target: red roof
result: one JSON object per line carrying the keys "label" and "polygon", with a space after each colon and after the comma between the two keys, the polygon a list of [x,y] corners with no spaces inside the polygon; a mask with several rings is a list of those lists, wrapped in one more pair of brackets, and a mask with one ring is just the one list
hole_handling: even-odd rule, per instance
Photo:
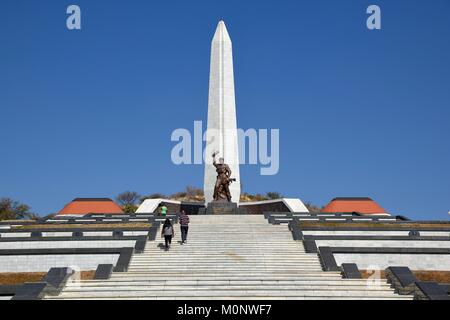
{"label": "red roof", "polygon": [[356,212],[362,214],[387,214],[387,212],[373,200],[371,198],[363,197],[353,197],[349,198],[335,198],[326,206],[320,212],[329,213],[345,213]]}
{"label": "red roof", "polygon": [[118,205],[112,200],[108,198],[76,198],[71,202],[64,207],[57,215],[82,214],[96,213],[115,214],[121,214],[124,212],[119,205]]}

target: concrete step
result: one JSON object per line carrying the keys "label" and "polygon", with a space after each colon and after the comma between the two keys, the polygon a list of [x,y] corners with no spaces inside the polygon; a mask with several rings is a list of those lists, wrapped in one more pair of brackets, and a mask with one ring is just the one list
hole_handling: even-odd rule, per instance
{"label": "concrete step", "polygon": [[290,266],[295,266],[300,267],[303,265],[320,265],[320,262],[316,260],[296,260],[285,262],[275,259],[249,259],[242,257],[243,258],[225,257],[220,259],[208,258],[203,259],[175,258],[140,259],[134,259],[131,261],[131,265],[157,265],[161,267],[161,263],[171,263],[175,267],[181,264],[192,265],[199,265],[212,266],[220,264],[234,264],[239,265],[246,264],[267,265]]}
{"label": "concrete step", "polygon": [[239,258],[251,260],[251,259],[262,260],[268,260],[289,261],[292,257],[293,261],[302,261],[311,260],[318,261],[318,257],[316,254],[308,255],[303,255],[300,253],[287,253],[273,254],[266,252],[261,252],[263,253],[253,251],[249,253],[240,251],[226,250],[207,253],[190,252],[186,253],[185,251],[181,252],[169,249],[168,251],[163,250],[150,253],[139,254],[133,255],[133,260],[145,260],[154,261],[154,259],[161,259],[161,260],[175,257],[181,259],[188,259],[200,261],[206,258],[214,259],[233,258]]}
{"label": "concrete step", "polygon": [[366,290],[340,290],[336,291],[324,290],[254,290],[207,290],[203,291],[195,289],[196,290],[166,291],[161,291],[143,290],[139,291],[133,290],[112,292],[108,290],[101,291],[73,292],[68,292],[64,291],[58,298],[73,297],[79,297],[83,298],[88,297],[96,298],[105,297],[133,297],[137,298],[154,297],[174,297],[178,296],[197,297],[202,297],[207,300],[211,297],[244,297],[248,296],[266,298],[281,296],[282,297],[329,297],[329,298],[346,296],[359,297],[371,297],[375,296],[380,297],[395,297],[395,294],[391,291],[384,291],[374,292]]}
{"label": "concrete step", "polygon": [[264,262],[247,262],[243,260],[241,261],[206,262],[185,262],[181,261],[178,263],[169,263],[165,260],[158,261],[154,261],[151,263],[144,263],[135,261],[128,266],[131,267],[145,267],[145,266],[158,269],[162,269],[171,268],[178,269],[183,268],[189,270],[193,267],[199,268],[224,267],[240,267],[238,268],[247,267],[271,267],[280,269],[281,268],[285,270],[291,268],[298,270],[304,267],[313,267],[320,268],[321,264],[317,262],[304,262],[300,264],[298,263],[286,263]]}
{"label": "concrete step", "polygon": [[156,272],[142,271],[124,272],[120,274],[113,274],[110,279],[116,279],[120,278],[123,279],[127,278],[138,279],[154,279],[163,280],[172,279],[170,280],[179,279],[198,279],[221,280],[247,280],[255,279],[259,280],[269,278],[274,278],[286,280],[299,279],[310,279],[313,277],[317,279],[323,278],[324,279],[343,279],[340,273],[332,274],[325,273],[322,271],[317,271],[311,270],[307,272],[297,273],[276,273],[258,272],[248,273],[244,275],[240,272],[236,273],[223,272],[211,274],[188,272],[184,273],[166,272]]}
{"label": "concrete step", "polygon": [[[189,247],[195,247],[200,246],[205,247],[209,247],[213,245],[218,246],[222,245],[239,247],[243,246],[260,247],[266,247],[287,246],[287,248],[303,247],[302,243],[298,242],[299,243],[291,241],[289,242],[283,242],[274,240],[269,243],[265,243],[261,242],[257,239],[253,239],[249,240],[232,242],[228,241],[212,241],[208,240],[200,241],[195,241],[189,238],[188,237],[188,242],[184,244],[178,243],[178,241],[181,241],[181,238],[172,239],[172,244],[178,244],[182,246]],[[162,243],[165,243],[164,239],[156,240],[154,246],[156,246]]]}
{"label": "concrete step", "polygon": [[[159,261],[133,261],[129,267],[157,267],[158,269],[171,267],[174,268],[178,268],[183,266],[190,269],[203,266],[208,268],[222,266],[235,266],[244,267],[248,266],[265,267],[269,266],[273,267],[282,268],[286,267],[291,268],[300,268],[304,266],[310,267],[312,266],[317,267],[321,266],[319,262],[315,261],[304,261],[300,263],[296,262],[291,262],[287,263],[270,261],[259,261],[251,260],[249,261],[244,259],[241,261],[219,260],[213,260],[200,262],[196,261],[178,260],[171,260],[162,259]],[[161,262],[171,263],[168,265],[161,264]]]}
{"label": "concrete step", "polygon": [[[238,275],[244,274],[260,276],[265,275],[287,275],[294,276],[298,275],[311,276],[311,272],[320,272],[320,269],[312,269],[308,270],[306,269],[297,271],[291,270],[287,271],[274,269],[259,269],[245,270],[235,268],[237,269],[221,269],[216,272],[223,276]],[[139,269],[129,270],[129,272],[134,274],[150,272],[154,275],[163,275],[167,276],[174,275],[182,275],[187,272],[184,270],[176,271],[178,270],[157,270]],[[209,273],[208,274],[209,270],[189,270],[189,273],[195,275],[213,275],[214,272]]]}
{"label": "concrete step", "polygon": [[[231,238],[232,235],[226,236],[223,235],[217,236],[218,231],[209,235],[209,234],[202,235],[197,233],[189,233],[187,239],[191,242],[195,240],[196,241],[219,242],[240,243],[247,239],[252,240],[259,241],[256,243],[270,243],[276,241],[276,242],[295,243],[293,240],[291,235],[287,236],[279,237],[270,237],[270,235],[262,233],[263,234],[244,235],[240,235],[236,238]],[[159,240],[163,241],[165,239],[161,237],[161,234],[157,234],[156,242]],[[181,238],[181,234],[178,235],[178,231],[175,231],[175,238],[179,239]],[[233,236],[235,237],[239,234],[233,233]],[[269,236],[269,238],[266,237]]]}
{"label": "concrete step", "polygon": [[[306,286],[296,285],[257,285],[253,286],[249,285],[204,285],[200,286],[196,285],[191,286],[187,285],[178,286],[174,285],[170,286],[165,285],[143,286],[137,286],[133,285],[120,287],[114,286],[106,286],[91,286],[87,287],[83,286],[76,287],[76,286],[67,287],[64,292],[67,294],[79,292],[81,293],[90,292],[123,292],[138,291],[153,292],[157,293],[162,291],[166,292],[173,291],[179,293],[183,291],[194,291],[198,292],[203,291],[254,291],[258,292],[265,291],[301,291],[305,292],[310,291],[343,291],[350,292],[355,291],[360,292],[369,290],[364,286],[347,286],[343,285],[333,286],[322,286],[318,285],[313,288],[307,285]],[[393,290],[388,287],[380,287],[378,288],[371,288],[369,289],[372,293],[393,294]]]}
{"label": "concrete step", "polygon": [[[270,246],[242,244],[243,245],[225,244],[213,244],[215,243],[207,244],[190,244],[192,243],[185,244],[181,244],[173,241],[169,248],[180,250],[209,250],[211,251],[223,249],[249,250],[272,251],[281,252],[286,251],[299,253],[299,250],[301,250],[305,247],[298,245],[291,245],[287,246],[279,245],[272,245]],[[157,249],[161,250],[161,247],[165,245],[165,242],[160,242],[153,246],[146,247],[144,252],[153,252],[158,251]]]}
{"label": "concrete step", "polygon": [[[276,246],[259,246],[255,245],[253,246],[245,245],[241,246],[231,245],[223,245],[219,246],[209,245],[182,245],[173,242],[169,246],[172,251],[186,252],[187,251],[194,251],[198,253],[203,253],[199,250],[211,251],[214,252],[220,250],[232,250],[248,252],[250,253],[254,251],[266,252],[271,254],[279,252],[282,253],[293,253],[297,254],[301,253],[305,253],[303,247],[297,246],[290,247]],[[144,249],[144,253],[160,253],[161,251],[165,251],[165,247],[163,243],[159,243],[157,246],[146,248]]]}
{"label": "concrete step", "polygon": [[[206,237],[204,238],[195,237],[195,238],[188,236],[188,243],[185,245],[212,244],[224,244],[245,245],[243,244],[250,245],[258,246],[275,245],[279,245],[281,244],[291,246],[300,245],[300,243],[296,243],[291,239],[275,239],[271,240],[267,239],[268,240],[262,241],[259,237],[251,238],[247,238],[249,239],[244,238],[237,240],[230,240],[225,238],[223,239],[211,239]],[[157,238],[154,242],[159,243],[164,242],[164,238]],[[181,237],[176,237],[171,241],[177,240],[181,240]],[[251,240],[252,242],[248,242]]]}
{"label": "concrete step", "polygon": [[243,252],[250,254],[258,254],[273,255],[278,253],[282,255],[290,254],[294,256],[301,256],[310,255],[308,256],[318,255],[315,253],[306,253],[303,247],[283,248],[282,246],[278,247],[266,248],[257,246],[251,247],[247,246],[247,247],[230,246],[226,247],[199,246],[181,245],[172,243],[167,251],[162,243],[157,246],[145,248],[143,252],[135,255],[139,256],[143,254],[157,254],[162,256],[166,253],[173,252],[179,253],[181,255],[185,252],[191,251],[199,255],[201,254],[205,254],[205,250],[212,254],[217,253],[238,251]]}
{"label": "concrete step", "polygon": [[178,265],[179,263],[194,264],[203,264],[230,263],[260,263],[271,264],[271,263],[283,265],[295,265],[299,266],[305,263],[313,263],[320,264],[319,259],[295,259],[284,262],[283,259],[278,259],[251,258],[243,256],[229,256],[207,257],[202,257],[198,258],[186,257],[168,256],[163,258],[161,257],[153,257],[133,258],[131,261],[132,266],[137,263],[142,264],[148,264],[171,263]]}
{"label": "concrete step", "polygon": [[[159,286],[163,285],[168,286],[177,285],[175,286],[186,285],[196,285],[200,286],[207,285],[274,285],[305,286],[367,286],[367,281],[362,279],[337,279],[325,280],[321,279],[299,280],[295,279],[283,280],[267,280],[265,279],[255,280],[188,280],[181,278],[183,279],[171,280],[142,280],[130,281],[129,279],[117,280],[110,280],[106,281],[100,280],[85,280],[70,282],[66,283],[68,287],[70,287],[82,285],[83,287],[110,286]],[[380,287],[390,288],[390,285],[386,283],[381,283]]]}
{"label": "concrete step", "polygon": [[319,261],[318,256],[314,254],[308,256],[297,253],[283,252],[279,254],[268,252],[260,252],[254,250],[250,252],[234,250],[220,250],[213,252],[204,252],[200,253],[195,251],[186,251],[166,250],[162,249],[161,251],[151,252],[152,253],[137,254],[133,256],[133,260],[138,259],[149,260],[154,261],[154,259],[161,259],[161,260],[172,257],[183,259],[187,259],[188,258],[199,261],[208,257],[212,259],[217,258],[227,258],[246,259],[244,258],[253,259],[260,259],[271,260],[286,261],[295,256],[297,261],[301,261],[312,260]]}
{"label": "concrete step", "polygon": [[[288,259],[288,257],[302,256],[305,253],[301,252],[282,251],[258,250],[246,250],[232,249],[202,250],[204,251],[191,249],[189,250],[183,250],[172,248],[166,250],[162,247],[161,249],[143,253],[143,256],[151,257],[160,256],[158,257],[177,256],[191,256],[199,257],[211,254],[215,254],[217,256],[238,256],[247,257],[251,255],[254,256],[258,256],[271,257],[283,259]],[[314,254],[310,256],[318,256]],[[138,257],[139,253],[135,256]]]}
{"label": "concrete step", "polygon": [[302,242],[292,240],[292,236],[286,225],[272,226],[261,215],[255,216],[246,215],[237,217],[231,216],[191,216],[191,222],[187,244],[181,246],[179,225],[175,225],[175,235],[170,250],[166,251],[161,247],[164,242],[161,238],[148,242],[143,253],[133,255],[127,272],[114,272],[109,280],[85,280],[77,282],[69,282],[61,295],[50,299],[204,299],[247,299],[257,300],[276,299],[411,299],[396,295],[387,283],[383,282],[377,287],[367,285],[367,281],[363,279],[342,279],[340,272],[323,272],[317,254],[306,254]]}
{"label": "concrete step", "polygon": [[249,296],[239,297],[230,297],[222,296],[203,298],[205,297],[198,297],[182,296],[172,297],[168,296],[164,297],[127,297],[123,296],[121,297],[101,297],[103,298],[95,297],[67,297],[63,298],[55,297],[51,297],[45,298],[51,300],[119,300],[253,300],[257,301],[268,300],[315,300],[362,300],[412,300],[413,298],[409,296],[391,296],[387,297],[383,296],[377,297],[378,296],[362,297],[355,297],[351,296],[339,297],[318,296],[312,297],[256,297]]}
{"label": "concrete step", "polygon": [[[243,266],[245,267],[220,267],[214,268],[214,272],[222,274],[235,273],[255,273],[259,272],[276,273],[284,273],[297,274],[306,272],[311,271],[323,271],[317,267],[303,267],[300,269],[291,269],[285,268],[281,269],[276,267],[264,267],[266,266],[252,268]],[[196,269],[182,268],[165,268],[162,270],[157,268],[139,267],[129,268],[128,272],[153,272],[158,273],[162,272],[167,273],[186,273],[186,272],[198,274],[208,272],[210,268],[200,268]]]}
{"label": "concrete step", "polygon": [[289,255],[276,257],[260,256],[256,255],[252,256],[245,255],[238,253],[225,253],[223,254],[218,254],[214,256],[196,255],[192,255],[180,256],[176,254],[168,254],[163,257],[154,255],[154,256],[133,257],[131,262],[146,262],[150,263],[155,262],[162,262],[166,261],[175,263],[180,261],[205,263],[209,261],[209,262],[220,261],[236,261],[273,262],[278,262],[282,263],[285,261],[287,261],[300,264],[304,262],[319,262],[319,259],[316,257],[309,257],[297,258],[290,261]]}

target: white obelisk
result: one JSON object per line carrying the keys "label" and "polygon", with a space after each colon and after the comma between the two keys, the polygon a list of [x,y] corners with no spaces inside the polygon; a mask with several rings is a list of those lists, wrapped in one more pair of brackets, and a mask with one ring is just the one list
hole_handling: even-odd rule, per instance
{"label": "white obelisk", "polygon": [[219,153],[216,157],[217,162],[220,158],[224,158],[224,162],[229,165],[232,172],[231,177],[238,180],[230,184],[230,190],[232,197],[232,202],[239,203],[240,193],[240,180],[237,127],[236,114],[232,50],[232,43],[225,25],[223,21],[219,21],[211,46],[210,76],[209,83],[208,118],[206,137],[204,189],[205,197],[205,205],[213,200],[213,193],[217,175],[215,167],[212,164],[212,153],[217,150]]}

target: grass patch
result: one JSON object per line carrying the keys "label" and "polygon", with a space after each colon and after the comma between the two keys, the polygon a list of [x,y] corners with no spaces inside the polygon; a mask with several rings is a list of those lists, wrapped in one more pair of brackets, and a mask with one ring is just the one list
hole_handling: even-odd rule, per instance
{"label": "grass patch", "polygon": [[0,220],[0,222],[5,223],[29,223],[36,222],[36,220]]}
{"label": "grass patch", "polygon": [[[16,273],[0,273],[0,285],[18,285],[23,284],[26,282],[38,282],[42,281],[46,274],[46,272],[20,272]],[[95,273],[95,271],[81,271],[81,280],[93,280]]]}
{"label": "grass patch", "polygon": [[303,221],[298,222],[302,228],[329,228],[336,229],[367,228],[378,229],[376,228],[390,229],[388,228],[397,229],[419,229],[423,230],[430,229],[444,229],[450,230],[450,223],[401,223],[397,222],[393,223],[377,222],[325,222]]}
{"label": "grass patch", "polygon": [[32,230],[39,229],[45,231],[45,229],[103,229],[107,230],[120,228],[133,229],[148,229],[153,225],[150,223],[131,222],[129,223],[118,223],[96,224],[97,223],[91,224],[37,224],[20,226],[12,227],[13,230]]}
{"label": "grass patch", "polygon": [[434,281],[440,283],[450,283],[450,271],[413,271],[413,273],[419,280],[424,281]]}
{"label": "grass patch", "polygon": [[32,272],[28,273],[0,273],[0,285],[10,285],[21,284],[27,282],[37,282],[41,281],[46,274],[45,272]]}
{"label": "grass patch", "polygon": [[[450,271],[437,271],[429,270],[431,271],[425,270],[415,270],[417,271],[412,271],[412,272],[418,280],[423,281],[432,281],[440,283],[450,283]],[[368,272],[367,270],[360,270],[361,275],[363,279],[368,279],[369,277],[373,277],[374,273],[373,271]],[[378,272],[380,273],[381,279],[386,279],[384,270],[382,270]]]}
{"label": "grass patch", "polygon": [[[373,270],[369,272],[368,270],[360,270],[361,276],[364,279],[372,278],[371,279],[375,278],[376,279],[377,277],[374,271]],[[377,274],[379,275],[381,279],[386,279],[385,272],[384,270],[377,270]]]}

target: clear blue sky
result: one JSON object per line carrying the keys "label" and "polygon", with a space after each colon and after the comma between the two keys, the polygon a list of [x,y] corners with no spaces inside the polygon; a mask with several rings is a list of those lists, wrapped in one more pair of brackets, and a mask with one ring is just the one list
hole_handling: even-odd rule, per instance
{"label": "clear blue sky", "polygon": [[[450,4],[449,0],[369,1],[362,0],[258,1],[136,1],[61,1],[7,0],[0,3],[0,194],[27,203],[39,214],[55,212],[75,197],[110,197],[129,189],[143,194],[176,192],[188,185],[203,186],[202,165],[178,166],[172,165],[170,133],[176,128],[192,128],[194,119],[206,121],[208,88],[210,43],[218,21],[224,18],[233,41],[238,124],[242,128],[280,128],[280,172],[274,176],[259,176],[259,166],[241,166],[241,178],[245,192],[279,191],[284,195],[323,205],[335,196],[370,196],[391,213],[403,214],[416,219],[447,219],[450,208]],[[370,31],[365,27],[366,7],[377,3],[382,9],[382,31]],[[66,7],[71,4],[80,5],[82,12],[82,31],[69,31],[66,27]]]}

